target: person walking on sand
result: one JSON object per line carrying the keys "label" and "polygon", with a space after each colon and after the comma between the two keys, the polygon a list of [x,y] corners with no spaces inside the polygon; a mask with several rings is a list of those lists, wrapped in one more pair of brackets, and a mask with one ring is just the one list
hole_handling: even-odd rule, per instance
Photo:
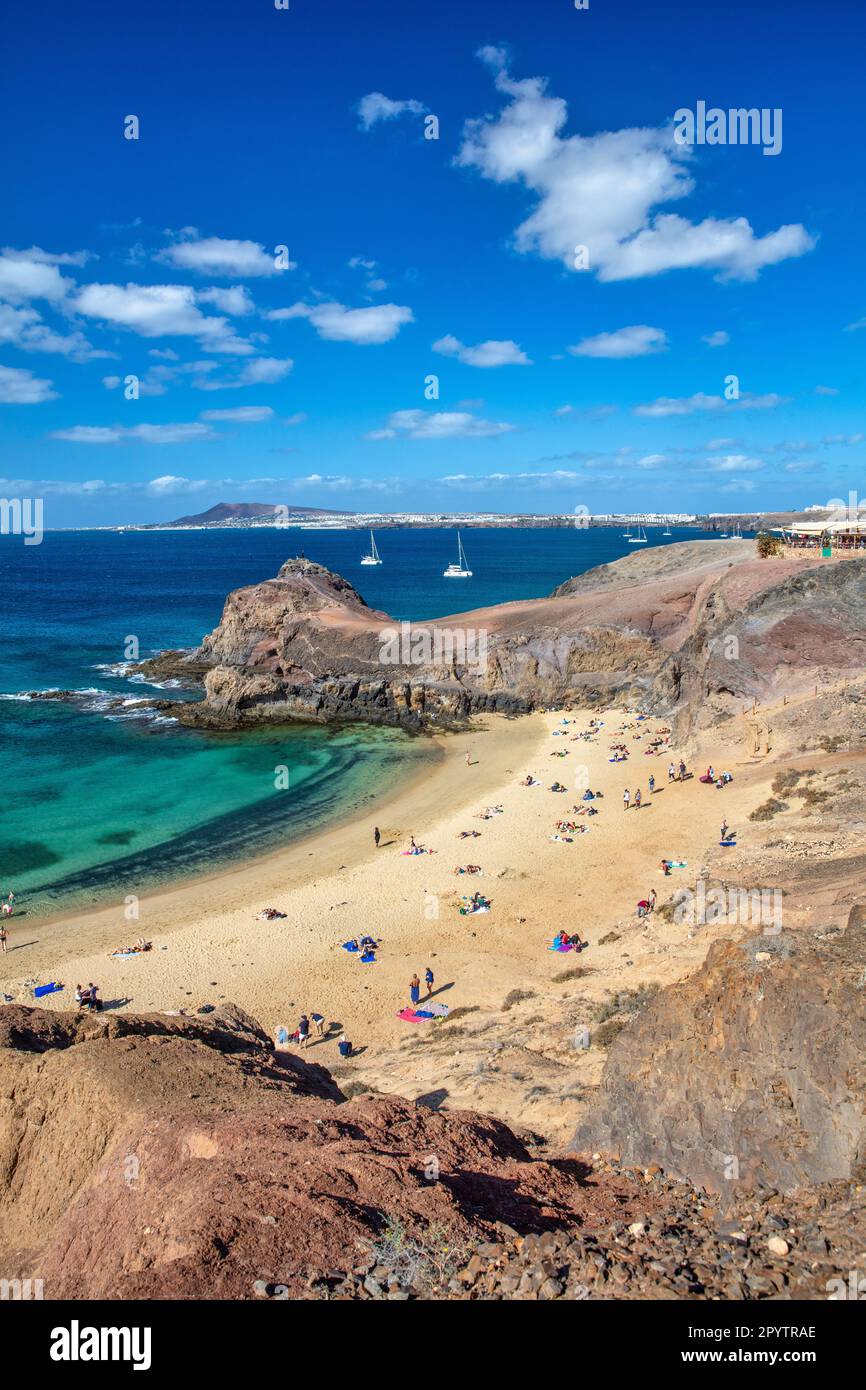
{"label": "person walking on sand", "polygon": [[378,826],[374,826],[374,839],[375,847],[378,849],[380,845],[381,835]]}
{"label": "person walking on sand", "polygon": [[641,792],[638,787],[635,794],[634,803],[635,809],[640,809],[641,805]]}
{"label": "person walking on sand", "polygon": [[675,767],[672,761],[669,765],[668,774],[670,784],[675,781],[676,776]]}
{"label": "person walking on sand", "polygon": [[434,975],[430,967],[428,966],[425,972],[425,982],[427,989],[427,994],[428,998],[432,996],[434,981]]}
{"label": "person walking on sand", "polygon": [[415,1006],[420,1002],[420,980],[416,972],[410,982],[410,997],[412,1005]]}
{"label": "person walking on sand", "polygon": [[728,838],[729,828],[726,818],[724,818],[720,829],[720,839],[723,841]]}
{"label": "person walking on sand", "polygon": [[681,781],[685,780],[687,770],[685,761],[681,759],[679,765],[679,780]]}
{"label": "person walking on sand", "polygon": [[470,750],[466,750],[465,757],[467,766],[471,766],[471,754]]}
{"label": "person walking on sand", "polygon": [[654,911],[657,899],[657,893],[654,887],[651,891],[648,902],[649,903],[648,910],[651,914]]}
{"label": "person walking on sand", "polygon": [[623,796],[623,800],[624,808],[627,812],[630,806],[630,793],[629,789],[625,789]]}

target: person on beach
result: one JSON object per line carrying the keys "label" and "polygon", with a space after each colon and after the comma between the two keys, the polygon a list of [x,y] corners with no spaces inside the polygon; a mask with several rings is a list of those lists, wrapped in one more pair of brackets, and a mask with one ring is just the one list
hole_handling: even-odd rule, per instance
{"label": "person on beach", "polygon": [[425,982],[427,989],[427,994],[428,998],[432,996],[434,981],[434,974],[428,965],[425,972]]}
{"label": "person on beach", "polygon": [[304,1049],[309,1038],[310,1024],[308,1017],[304,1014],[300,1020],[298,1026],[298,1046]]}
{"label": "person on beach", "polygon": [[5,955],[7,952],[7,948],[8,932],[5,926],[0,925],[0,952]]}
{"label": "person on beach", "polygon": [[81,1011],[85,1006],[85,995],[82,987],[80,983],[76,983],[74,996],[78,1012]]}
{"label": "person on beach", "polygon": [[668,775],[670,783],[674,782],[676,778],[676,774],[675,769],[673,762],[669,763]]}
{"label": "person on beach", "polygon": [[347,1038],[344,1032],[338,1042],[338,1049],[339,1053],[342,1058],[348,1058],[352,1056],[352,1044]]}
{"label": "person on beach", "polygon": [[323,1015],[317,1012],[313,1012],[310,1017],[313,1024],[316,1028],[318,1037],[323,1037],[325,1029],[325,1020]]}
{"label": "person on beach", "polygon": [[641,793],[639,787],[636,791],[634,801],[634,805],[636,809],[640,809],[642,800]]}
{"label": "person on beach", "polygon": [[729,834],[729,827],[726,818],[724,818],[720,829],[720,839],[723,841],[727,839]]}
{"label": "person on beach", "polygon": [[687,770],[685,761],[681,760],[679,764],[679,780],[681,781],[685,780]]}
{"label": "person on beach", "polygon": [[648,781],[648,785],[650,794],[653,795],[655,788],[655,779],[653,774],[650,774]]}
{"label": "person on beach", "polygon": [[410,836],[410,850],[414,852],[417,848],[416,843],[414,839],[414,836]]}
{"label": "person on beach", "polygon": [[630,806],[630,793],[629,789],[625,789],[623,796],[623,800],[624,808],[627,812]]}
{"label": "person on beach", "polygon": [[378,849],[380,845],[381,835],[377,825],[374,829],[374,839],[375,847]]}
{"label": "person on beach", "polygon": [[420,980],[416,972],[410,982],[410,998],[413,1006],[418,1004],[420,1000]]}

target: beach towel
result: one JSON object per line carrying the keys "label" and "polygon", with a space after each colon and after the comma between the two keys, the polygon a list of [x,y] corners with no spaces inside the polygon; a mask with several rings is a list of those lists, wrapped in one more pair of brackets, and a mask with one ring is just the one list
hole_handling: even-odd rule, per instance
{"label": "beach towel", "polygon": [[361,955],[360,959],[361,963],[375,963],[376,959],[375,955],[371,952],[365,953],[367,954]]}
{"label": "beach towel", "polygon": [[397,1017],[401,1018],[404,1021],[416,1023],[423,1021],[412,1008],[407,1007],[397,1012]]}
{"label": "beach towel", "polygon": [[460,907],[458,910],[461,915],[477,915],[481,913],[489,912],[490,909],[487,905],[470,908],[466,907]]}
{"label": "beach towel", "polygon": [[436,1017],[446,1017],[450,1009],[448,1005],[436,1002],[430,1002],[425,1005],[425,1009],[431,1014]]}
{"label": "beach towel", "polygon": [[416,1009],[415,1014],[415,1021],[432,1019],[435,1015],[429,1009]]}
{"label": "beach towel", "polygon": [[64,987],[62,983],[52,982],[47,984],[35,987],[33,991],[34,997],[40,997],[55,992],[62,991]]}
{"label": "beach towel", "polygon": [[134,958],[138,955],[143,954],[140,952],[110,952],[110,958],[117,959],[127,959]]}
{"label": "beach towel", "polygon": [[570,951],[574,948],[571,943],[562,943],[558,945],[550,945],[548,948],[549,951],[562,953]]}
{"label": "beach towel", "polygon": [[736,840],[732,838],[727,839],[719,840],[719,845],[722,847],[736,847]]}
{"label": "beach towel", "polygon": [[358,945],[353,941],[350,941],[342,944],[342,948],[350,952],[357,952],[359,949]]}

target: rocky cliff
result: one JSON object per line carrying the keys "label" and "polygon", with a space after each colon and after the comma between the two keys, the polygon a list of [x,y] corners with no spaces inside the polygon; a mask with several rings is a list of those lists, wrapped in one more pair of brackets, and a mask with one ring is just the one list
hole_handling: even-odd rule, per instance
{"label": "rocky cliff", "polygon": [[656,1163],[714,1191],[764,1184],[787,1192],[804,1184],[866,1177],[866,907],[852,908],[848,928],[758,935],[737,944],[725,940],[711,947],[703,967],[687,980],[660,993],[612,1045],[596,1101],[574,1139],[575,1150],[598,1149],[615,1152],[629,1163]]}
{"label": "rocky cliff", "polygon": [[456,723],[482,712],[519,713],[542,705],[636,703],[692,726],[725,706],[790,693],[859,669],[866,644],[866,560],[823,561],[815,556],[760,560],[751,541],[701,541],[644,551],[569,580],[546,599],[511,603],[425,622],[401,624],[369,606],[347,580],[306,559],[289,559],[274,579],[230,593],[219,625],[194,653],[173,653],[141,670],[203,679],[205,700],[171,707],[179,719],[215,727],[234,727],[266,720],[356,720],[421,729]]}
{"label": "rocky cliff", "polygon": [[438,1113],[392,1095],[345,1101],[327,1073],[301,1059],[275,1055],[257,1023],[229,1004],[206,1019],[161,1015],[67,1016],[13,1005],[0,1006],[0,1273],[4,1279],[42,1278],[45,1299],[328,1299],[488,1298],[500,1299],[845,1297],[866,1229],[864,1187],[838,1181],[784,1197],[772,1191],[755,1196],[741,1183],[725,1205],[664,1173],[657,1163],[635,1169],[603,1158],[542,1158],[535,1138],[469,1112]]}

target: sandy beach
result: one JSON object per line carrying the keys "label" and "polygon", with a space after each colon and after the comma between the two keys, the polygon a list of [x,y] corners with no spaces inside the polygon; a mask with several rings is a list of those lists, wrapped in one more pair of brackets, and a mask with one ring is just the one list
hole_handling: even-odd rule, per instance
{"label": "sandy beach", "polygon": [[[229,999],[254,1015],[273,1033],[281,1024],[293,1031],[302,1012],[318,1012],[346,1029],[357,1049],[388,1049],[419,1029],[395,1016],[409,1000],[409,978],[432,968],[437,999],[454,1008],[496,1009],[509,991],[529,985],[538,990],[576,956],[547,951],[557,929],[582,933],[595,972],[611,952],[597,944],[609,926],[626,915],[633,919],[637,947],[648,924],[634,915],[635,904],[656,889],[660,904],[677,886],[693,884],[701,856],[717,836],[722,816],[740,828],[755,797],[754,777],[740,775],[722,793],[699,783],[698,776],[668,785],[668,764],[680,751],[664,744],[647,757],[647,744],[666,724],[613,710],[595,714],[604,727],[590,742],[576,736],[590,729],[589,712],[539,713],[515,719],[488,717],[467,733],[438,737],[440,756],[422,777],[383,799],[362,822],[336,825],[276,854],[211,878],[140,899],[138,920],[126,921],[122,905],[31,927],[25,913],[11,918],[9,952],[2,960],[2,990],[16,1000],[32,1002],[32,981],[63,980],[65,989],[40,1001],[47,1008],[69,1010],[76,982],[97,981],[107,1007],[134,1011],[195,1009]],[[341,944],[366,933],[381,942],[375,964],[364,965]],[[490,900],[490,911],[466,917],[457,912],[461,896],[477,890]],[[140,937],[153,941],[152,951],[131,959],[110,959],[108,953]],[[682,942],[689,959],[702,958],[707,942],[690,943],[682,923],[663,929]],[[565,818],[588,827],[568,842],[554,840],[556,820]],[[635,975],[637,959],[618,970],[619,948],[602,974],[608,979]],[[666,879],[657,866],[662,856],[686,861],[689,867]],[[642,788],[643,807],[623,811],[623,787]],[[611,740],[626,741],[631,757],[623,763],[609,762]],[[328,1064],[337,1057],[330,1041],[310,1047],[311,1055]],[[433,854],[406,855],[411,836]],[[455,875],[456,866],[480,864],[481,875]],[[258,920],[264,907],[276,907],[285,918]],[[581,790],[587,785],[602,798],[584,804]],[[599,814],[578,816],[572,809],[589,803]],[[667,973],[682,973],[686,959],[674,958]],[[727,766],[722,748],[713,748],[716,767]],[[381,828],[382,846],[373,846],[373,823]],[[564,794],[549,790],[556,780],[569,788]],[[481,832],[477,838],[458,839],[462,830]],[[520,785],[531,773],[541,785]],[[651,771],[657,791],[647,791]],[[502,812],[482,818],[493,805]]]}

